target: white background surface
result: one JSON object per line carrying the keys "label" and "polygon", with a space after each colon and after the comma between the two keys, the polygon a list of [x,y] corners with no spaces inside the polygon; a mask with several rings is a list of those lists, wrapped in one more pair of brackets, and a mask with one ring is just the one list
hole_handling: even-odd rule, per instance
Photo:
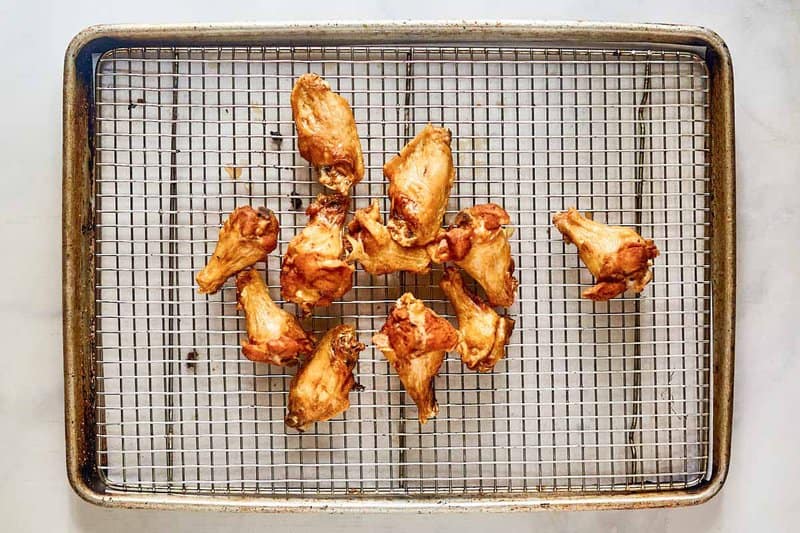
{"label": "white background surface", "polygon": [[[552,1],[548,3],[452,0],[450,7],[427,0],[362,4],[354,1],[191,1],[181,5],[155,0],[106,1],[0,0],[0,87],[1,117],[0,272],[0,341],[4,346],[0,387],[0,531],[189,531],[196,533],[211,531],[417,531],[648,531],[796,531],[800,526],[800,466],[798,405],[800,401],[800,334],[796,302],[800,278],[800,73],[800,2],[668,0],[638,7],[621,1]],[[722,35],[730,47],[734,62],[736,90],[738,270],[735,400],[732,467],[723,493],[703,506],[683,509],[615,512],[422,515],[252,515],[104,510],[79,501],[68,486],[65,475],[61,346],[61,112],[62,58],[69,39],[82,28],[94,23],[412,19],[500,19],[579,20],[686,23],[708,26]]]}

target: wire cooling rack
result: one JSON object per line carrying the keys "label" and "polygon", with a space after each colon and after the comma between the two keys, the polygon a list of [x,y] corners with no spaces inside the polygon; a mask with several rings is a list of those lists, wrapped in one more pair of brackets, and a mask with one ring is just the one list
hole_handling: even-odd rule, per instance
{"label": "wire cooling rack", "polygon": [[[455,494],[532,491],[622,491],[694,487],[710,472],[711,328],[708,71],[704,60],[689,51],[361,46],[357,47],[213,48],[116,48],[95,59],[96,380],[96,463],[104,482],[115,490],[182,493],[345,494]],[[506,356],[489,375],[471,372],[451,353],[435,383],[441,413],[423,427],[395,374],[369,340],[398,296],[409,289],[438,312],[452,316],[437,285],[440,274],[371,276],[358,269],[354,289],[341,301],[318,311],[306,325],[319,334],[338,322],[354,323],[367,346],[355,371],[364,391],[351,394],[352,407],[343,415],[299,435],[282,423],[291,371],[250,362],[239,353],[243,329],[232,282],[214,296],[198,295],[193,278],[214,248],[220,224],[235,205],[267,205],[281,220],[280,244],[263,269],[273,297],[279,301],[279,262],[289,240],[307,222],[303,210],[320,189],[310,167],[297,153],[289,97],[295,78],[305,72],[318,72],[352,103],[365,156],[366,178],[353,190],[356,209],[379,197],[388,212],[382,166],[428,121],[452,129],[457,178],[446,217],[476,203],[497,202],[510,213],[515,231],[511,240],[520,286],[510,314],[517,322]],[[592,213],[597,221],[633,226],[659,246],[653,281],[644,292],[599,304],[580,299],[580,291],[593,283],[575,252],[550,225],[551,214],[571,206]]]}

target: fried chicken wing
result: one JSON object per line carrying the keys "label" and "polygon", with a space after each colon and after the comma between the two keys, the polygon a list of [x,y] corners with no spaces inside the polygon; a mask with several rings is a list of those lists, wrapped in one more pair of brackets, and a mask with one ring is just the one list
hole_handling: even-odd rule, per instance
{"label": "fried chicken wing", "polygon": [[391,211],[387,227],[393,239],[402,246],[408,247],[425,245],[435,238],[440,228],[455,177],[455,173],[450,145],[452,135],[448,129],[429,124],[393,158],[384,165],[384,174],[390,183],[388,194],[391,201]]}
{"label": "fried chicken wing", "polygon": [[288,413],[285,418],[285,424],[302,431],[315,422],[327,420],[345,411],[350,405],[349,394],[356,384],[353,373],[359,354],[366,347],[358,341],[355,328],[349,325],[339,325],[328,331],[317,346],[312,356],[303,363],[298,372],[291,381],[288,402]]}
{"label": "fried chicken wing", "polygon": [[325,306],[344,295],[352,286],[353,266],[347,263],[341,258],[344,250],[342,232],[350,198],[337,192],[330,195],[319,195],[317,199],[308,206],[306,213],[309,217],[309,222],[302,231],[295,236],[289,244],[283,260],[280,279],[282,297],[299,305],[302,313],[307,315],[316,306]]}
{"label": "fried chicken wing", "polygon": [[242,342],[242,351],[247,358],[253,361],[270,363],[280,366],[295,364],[301,354],[311,353],[313,346],[313,339],[302,328],[295,316],[281,309],[271,298],[260,274],[255,269],[248,269],[237,275],[237,290],[238,308],[244,311],[248,338]]}
{"label": "fried chicken wing", "polygon": [[508,238],[514,230],[502,226],[510,223],[510,217],[504,209],[495,204],[483,204],[462,210],[456,217],[453,224],[445,231],[441,232],[437,240],[427,247],[433,261],[439,263],[451,261],[462,268],[474,278],[485,290],[489,303],[493,306],[509,307],[513,304],[518,282],[513,276],[514,266]]}
{"label": "fried chicken wing", "polygon": [[585,218],[574,208],[570,208],[565,212],[561,212],[554,215],[552,220],[557,229],[562,233],[565,241],[576,245],[581,259],[597,281],[596,285],[582,292],[582,297],[597,301],[603,301],[611,299],[621,294],[628,288],[638,293],[642,291],[652,278],[652,260],[660,254],[652,240],[645,240],[634,229],[618,226],[611,226]]}
{"label": "fried chicken wing", "polygon": [[343,194],[348,194],[350,187],[363,179],[364,171],[362,151],[354,117],[349,103],[340,95],[332,91],[329,84],[317,74],[309,73],[298,77],[291,94],[291,102],[298,138],[298,147],[301,155],[317,169],[320,182],[326,187]]}
{"label": "fried chicken wing", "polygon": [[354,219],[348,226],[347,245],[349,249],[348,262],[358,261],[367,272],[377,275],[400,271],[419,273],[426,273],[429,269],[430,259],[424,247],[416,247],[408,248],[398,245],[391,237],[388,230],[381,222],[380,209],[378,201],[373,201],[369,207],[357,210],[354,215]]}
{"label": "fried chicken wing", "polygon": [[505,348],[514,327],[514,320],[506,316],[501,316],[479,298],[464,287],[461,275],[455,268],[447,267],[439,285],[454,307],[458,318],[460,339],[456,349],[469,369],[484,372],[490,371],[505,354]]}
{"label": "fried chicken wing", "polygon": [[438,412],[438,405],[435,398],[434,379],[439,370],[447,351],[454,349],[459,339],[457,331],[444,319],[428,308],[410,293],[405,293],[397,300],[380,332],[374,335],[372,341],[396,370],[405,389],[417,405],[419,421],[424,424],[428,418],[436,416]]}
{"label": "fried chicken wing", "polygon": [[228,278],[264,259],[277,245],[279,223],[273,212],[263,207],[256,209],[250,206],[243,206],[235,209],[224,223],[220,231],[215,251],[205,267],[197,274],[196,279],[200,293],[216,293]]}

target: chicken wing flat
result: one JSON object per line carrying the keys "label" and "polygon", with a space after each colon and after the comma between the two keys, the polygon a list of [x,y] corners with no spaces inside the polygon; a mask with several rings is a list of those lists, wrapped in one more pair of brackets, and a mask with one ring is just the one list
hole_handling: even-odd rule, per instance
{"label": "chicken wing flat", "polygon": [[404,271],[416,273],[427,273],[431,261],[424,247],[416,247],[408,248],[398,245],[391,237],[386,227],[382,224],[381,220],[379,203],[374,200],[369,207],[357,210],[354,215],[354,219],[348,226],[347,242],[349,250],[348,262],[358,261],[366,271],[374,275],[386,274],[398,271]]}
{"label": "chicken wing flat", "polygon": [[439,263],[451,261],[462,268],[484,288],[490,305],[508,307],[513,304],[518,282],[513,276],[514,262],[511,256],[509,237],[514,230],[502,226],[510,223],[509,214],[497,204],[483,204],[462,210],[456,217],[453,224],[428,246],[428,251],[434,262]]}
{"label": "chicken wing flat", "polygon": [[273,212],[263,207],[255,209],[250,206],[243,206],[235,209],[224,223],[219,235],[215,251],[205,267],[197,274],[196,279],[200,293],[216,293],[228,278],[264,259],[277,245],[279,223]]}
{"label": "chicken wing flat", "polygon": [[271,298],[260,274],[252,268],[240,273],[237,277],[237,288],[238,308],[244,311],[248,338],[242,342],[242,351],[247,358],[253,361],[270,363],[280,366],[296,364],[300,355],[310,353],[313,349],[313,339],[302,328],[295,316],[281,309]]}
{"label": "chicken wing flat", "polygon": [[351,107],[343,97],[331,90],[330,85],[317,74],[307,73],[298,78],[291,94],[291,103],[298,136],[298,147],[301,155],[317,169],[320,182],[326,187],[343,194],[348,194],[350,187],[360,181],[364,174],[363,156],[360,141]]}
{"label": "chicken wing flat", "polygon": [[447,351],[454,349],[459,339],[457,331],[444,319],[428,308],[410,293],[405,293],[397,300],[380,332],[374,335],[372,341],[394,367],[407,392],[417,405],[419,421],[424,424],[428,418],[436,416],[438,412],[438,405],[435,398],[434,379],[439,370]]}
{"label": "chicken wing flat", "polygon": [[562,233],[565,241],[576,245],[581,259],[598,282],[594,286],[583,291],[582,296],[590,300],[603,301],[611,299],[621,294],[628,288],[638,293],[642,291],[652,278],[652,260],[660,254],[652,240],[645,240],[634,229],[618,226],[611,226],[591,220],[583,216],[574,208],[570,208],[565,212],[561,212],[554,215],[552,220],[557,229]]}
{"label": "chicken wing flat", "polygon": [[391,211],[387,227],[393,239],[402,246],[409,247],[425,245],[435,238],[440,228],[455,177],[455,173],[450,145],[452,135],[448,129],[428,124],[420,133],[401,150],[399,154],[384,165],[384,174],[390,183],[388,194],[391,201]]}
{"label": "chicken wing flat", "polygon": [[309,217],[309,222],[302,231],[295,236],[289,244],[283,260],[280,279],[282,296],[287,300],[296,303],[304,314],[308,314],[316,306],[325,306],[342,296],[351,289],[354,267],[343,260],[342,256],[344,247],[342,233],[345,219],[349,204],[349,197],[338,193],[320,196],[308,206],[306,213]]}
{"label": "chicken wing flat", "polygon": [[464,287],[461,275],[455,268],[447,267],[439,285],[454,307],[458,318],[460,339],[456,349],[469,369],[484,372],[490,371],[505,355],[505,348],[514,327],[514,320],[506,316],[501,316],[479,298]]}
{"label": "chicken wing flat", "polygon": [[350,408],[349,393],[356,384],[353,373],[359,354],[366,347],[358,341],[355,327],[348,325],[339,325],[328,331],[318,344],[312,356],[303,363],[298,372],[291,381],[288,402],[288,413],[285,418],[285,423],[289,426],[303,431],[316,422],[328,420]]}

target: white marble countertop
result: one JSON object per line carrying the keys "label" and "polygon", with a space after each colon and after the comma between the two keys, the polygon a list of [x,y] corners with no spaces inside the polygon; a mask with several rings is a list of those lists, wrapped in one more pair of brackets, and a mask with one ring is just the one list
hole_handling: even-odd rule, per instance
{"label": "white marble countertop", "polygon": [[[5,79],[0,90],[4,107],[0,146],[4,170],[0,234],[6,257],[0,268],[6,287],[0,294],[5,361],[0,377],[0,520],[5,531],[192,531],[250,530],[401,531],[410,529],[444,531],[526,530],[547,531],[790,531],[800,520],[800,494],[795,485],[800,476],[796,406],[800,401],[800,333],[793,310],[800,269],[800,247],[796,246],[800,216],[800,69],[796,66],[800,40],[800,4],[793,2],[672,0],[647,7],[620,1],[509,2],[461,0],[457,8],[420,0],[361,6],[362,2],[191,1],[179,6],[164,1],[142,0],[117,5],[106,1],[64,2],[33,0],[6,8],[0,22],[4,53],[0,62]],[[692,508],[618,512],[421,515],[252,515],[104,510],[82,502],[70,490],[65,476],[61,347],[61,81],[63,52],[70,38],[83,27],[94,23],[147,22],[409,19],[533,19],[687,23],[706,26],[720,33],[730,46],[735,69],[738,194],[738,265],[737,350],[732,465],[725,489],[708,504]]]}

